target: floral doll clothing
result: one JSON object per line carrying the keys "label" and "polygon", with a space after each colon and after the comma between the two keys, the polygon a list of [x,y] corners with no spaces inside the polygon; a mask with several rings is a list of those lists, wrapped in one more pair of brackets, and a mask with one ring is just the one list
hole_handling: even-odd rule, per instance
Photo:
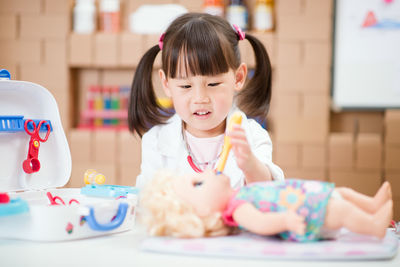
{"label": "floral doll clothing", "polygon": [[233,212],[241,205],[247,203],[251,203],[259,210],[263,212],[280,212],[288,210],[294,210],[299,214],[305,217],[306,227],[306,231],[304,235],[299,235],[290,231],[286,231],[279,234],[283,239],[304,242],[318,240],[324,238],[321,234],[321,229],[324,223],[326,208],[334,188],[334,184],[326,182],[291,179],[280,181],[273,181],[250,184],[239,189],[229,202],[226,209],[223,213],[223,219],[225,223],[230,226],[240,226],[233,220]]}

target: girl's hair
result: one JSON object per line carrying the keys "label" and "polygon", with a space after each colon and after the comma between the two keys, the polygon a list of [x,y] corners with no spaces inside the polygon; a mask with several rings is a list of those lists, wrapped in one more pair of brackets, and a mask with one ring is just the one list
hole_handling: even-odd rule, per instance
{"label": "girl's hair", "polygon": [[[227,72],[231,69],[235,70],[242,64],[238,44],[239,38],[237,32],[227,21],[220,17],[202,13],[187,13],[174,20],[166,31],[163,40],[162,69],[168,78],[182,77],[186,74],[195,75],[212,76]],[[144,55],[138,64],[132,85],[128,115],[129,130],[137,132],[141,136],[154,125],[165,123],[171,115],[157,103],[152,81],[152,72],[155,59],[160,50],[158,43],[149,49]],[[237,96],[236,104],[249,116],[267,116],[271,95],[271,66],[269,57],[262,43],[255,37],[246,33],[245,37],[250,43],[254,51],[256,61],[256,65],[253,77],[247,82],[244,88]]]}
{"label": "girl's hair", "polygon": [[191,206],[181,200],[176,194],[172,186],[172,180],[174,177],[170,172],[163,172],[158,172],[154,178],[143,189],[140,194],[139,209],[138,215],[139,219],[147,228],[149,234],[155,236],[169,236],[190,238],[193,237],[216,236],[226,235],[231,233],[234,229],[224,224],[220,213],[215,213],[205,217],[199,217]]}

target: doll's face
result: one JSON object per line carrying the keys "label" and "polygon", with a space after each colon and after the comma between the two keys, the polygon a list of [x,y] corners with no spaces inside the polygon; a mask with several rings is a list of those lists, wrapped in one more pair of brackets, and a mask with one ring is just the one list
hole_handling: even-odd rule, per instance
{"label": "doll's face", "polygon": [[217,175],[212,171],[210,170],[203,173],[190,176],[185,176],[179,177],[173,181],[173,187],[177,195],[183,200],[192,205],[199,216],[207,216],[214,212],[218,212],[223,211],[232,195],[234,191],[231,187],[229,178],[223,174]]}

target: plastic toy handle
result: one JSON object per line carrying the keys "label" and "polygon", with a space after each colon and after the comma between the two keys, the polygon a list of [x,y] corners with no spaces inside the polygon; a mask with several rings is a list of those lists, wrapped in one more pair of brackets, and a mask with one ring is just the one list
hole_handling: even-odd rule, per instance
{"label": "plastic toy handle", "polygon": [[117,228],[122,224],[125,219],[129,204],[125,203],[120,203],[118,209],[117,213],[114,219],[109,223],[103,224],[99,224],[96,220],[94,215],[94,211],[93,207],[90,208],[90,212],[88,216],[84,216],[88,224],[92,230],[99,231],[109,231]]}
{"label": "plastic toy handle", "polygon": [[[224,138],[224,142],[223,149],[218,165],[216,171],[217,174],[221,174],[223,171],[232,145],[230,141],[230,137],[229,136],[225,136]],[[228,132],[232,131],[233,127],[234,124],[238,124],[240,125],[242,121],[242,116],[240,112],[235,112],[230,119],[228,123]]]}

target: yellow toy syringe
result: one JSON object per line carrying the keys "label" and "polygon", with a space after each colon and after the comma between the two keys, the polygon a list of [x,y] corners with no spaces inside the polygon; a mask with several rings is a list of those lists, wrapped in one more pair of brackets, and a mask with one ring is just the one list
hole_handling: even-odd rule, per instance
{"label": "yellow toy syringe", "polygon": [[[216,173],[217,175],[222,173],[224,169],[228,156],[232,146],[231,142],[231,138],[229,136],[225,135],[224,140],[223,150],[220,157],[217,168],[216,169]],[[238,124],[240,125],[242,121],[242,116],[240,112],[235,112],[231,117],[228,123],[228,124],[227,128],[228,132],[232,131],[233,127],[234,124]]]}

